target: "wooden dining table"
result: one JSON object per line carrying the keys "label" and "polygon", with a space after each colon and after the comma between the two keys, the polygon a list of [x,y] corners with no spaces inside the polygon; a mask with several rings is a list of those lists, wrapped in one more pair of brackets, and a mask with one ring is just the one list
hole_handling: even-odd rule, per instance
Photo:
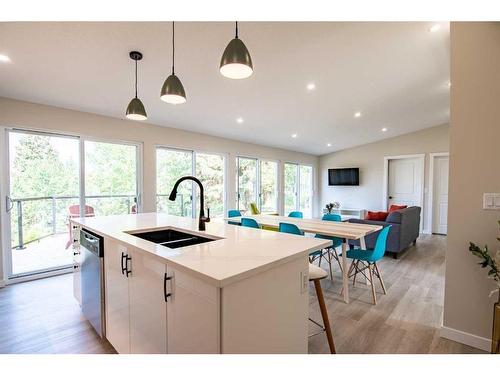
{"label": "wooden dining table", "polygon": [[343,298],[346,303],[349,303],[348,275],[347,260],[347,240],[359,240],[361,249],[366,249],[365,236],[378,231],[384,227],[378,225],[360,224],[356,223],[328,221],[319,219],[315,219],[293,218],[285,216],[268,215],[264,214],[258,215],[247,215],[238,217],[224,218],[225,221],[236,222],[240,222],[241,218],[250,218],[254,219],[262,226],[274,228],[278,228],[280,222],[294,224],[303,232],[341,238],[342,242],[343,292]]}

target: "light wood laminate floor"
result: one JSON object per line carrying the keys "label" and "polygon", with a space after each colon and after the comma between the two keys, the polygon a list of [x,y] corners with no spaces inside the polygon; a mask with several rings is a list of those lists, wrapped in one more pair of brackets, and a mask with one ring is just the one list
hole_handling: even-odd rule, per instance
{"label": "light wood laminate floor", "polygon": [[[360,283],[350,289],[351,303],[346,305],[339,294],[342,283],[341,274],[335,265],[334,283],[329,280],[322,281],[326,303],[333,329],[333,335],[338,353],[483,353],[476,349],[439,337],[442,314],[444,286],[444,255],[446,238],[441,236],[421,236],[416,247],[412,248],[397,261],[387,256],[379,263],[388,291],[386,296],[379,294],[377,306],[371,305],[371,292],[368,286]],[[110,344],[100,339],[82,315],[72,295],[72,275],[64,275],[9,286],[0,290],[0,353],[115,353]],[[317,335],[309,340],[309,353],[329,353],[326,335]],[[319,310],[313,287],[311,285],[310,314],[316,320],[321,321]],[[317,327],[311,324],[311,332],[317,332]]]}

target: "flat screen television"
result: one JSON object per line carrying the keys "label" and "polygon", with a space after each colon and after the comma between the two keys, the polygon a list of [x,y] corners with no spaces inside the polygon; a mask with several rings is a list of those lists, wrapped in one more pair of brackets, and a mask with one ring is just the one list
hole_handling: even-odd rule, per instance
{"label": "flat screen television", "polygon": [[328,172],[329,186],[359,186],[359,168],[337,168],[335,169],[329,169]]}

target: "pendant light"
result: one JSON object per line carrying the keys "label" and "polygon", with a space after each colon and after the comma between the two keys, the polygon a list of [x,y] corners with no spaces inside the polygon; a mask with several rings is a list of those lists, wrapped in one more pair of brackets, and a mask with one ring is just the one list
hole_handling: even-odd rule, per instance
{"label": "pendant light", "polygon": [[131,59],[135,61],[135,98],[132,99],[129,104],[126,111],[126,117],[129,119],[142,121],[147,119],[147,114],[145,110],[144,106],[140,99],[137,96],[137,68],[138,61],[142,59],[143,55],[137,51],[131,51],[129,55]]}
{"label": "pendant light", "polygon": [[243,79],[252,75],[253,71],[252,59],[245,45],[238,36],[238,22],[236,22],[236,33],[235,38],[230,41],[223,53],[220,64],[220,71],[223,76],[233,79]]}
{"label": "pendant light", "polygon": [[175,74],[174,66],[175,64],[175,24],[176,23],[172,22],[172,74],[168,76],[164,83],[162,87],[160,96],[161,100],[171,104],[181,104],[186,102],[186,96],[184,88],[179,78]]}

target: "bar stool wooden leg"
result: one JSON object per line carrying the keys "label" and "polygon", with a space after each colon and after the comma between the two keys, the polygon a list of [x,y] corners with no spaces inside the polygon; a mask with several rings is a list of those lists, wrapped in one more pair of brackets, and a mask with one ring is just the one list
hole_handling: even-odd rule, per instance
{"label": "bar stool wooden leg", "polygon": [[323,321],[331,353],[332,354],[336,354],[336,350],[335,348],[332,334],[330,324],[326,307],[321,286],[320,279],[314,280],[314,284],[318,300]]}

